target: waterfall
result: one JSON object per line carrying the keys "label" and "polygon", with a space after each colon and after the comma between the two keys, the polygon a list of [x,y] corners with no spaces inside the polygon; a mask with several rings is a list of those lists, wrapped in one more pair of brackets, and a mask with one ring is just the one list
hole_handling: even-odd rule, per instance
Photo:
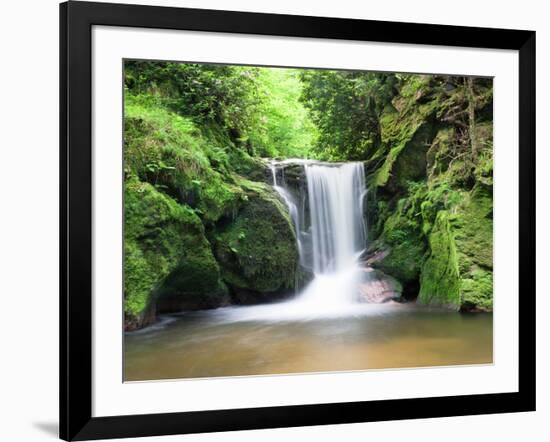
{"label": "waterfall", "polygon": [[304,270],[313,274],[313,279],[290,300],[277,303],[219,309],[217,315],[227,321],[283,321],[321,319],[339,317],[349,317],[368,314],[378,314],[384,310],[382,306],[358,302],[360,285],[366,278],[365,269],[360,266],[359,258],[367,243],[364,210],[366,190],[364,169],[362,163],[327,163],[302,159],[270,162],[272,185],[286,205],[295,230],[300,263]]}
{"label": "waterfall", "polygon": [[[303,160],[288,160],[271,163],[273,186],[287,205],[295,229],[301,266],[313,273],[315,279],[289,304],[296,308],[306,309],[309,313],[321,315],[347,309],[355,302],[362,273],[357,260],[366,246],[366,229],[363,213],[363,206],[366,193],[364,168],[362,163],[326,163]],[[285,181],[284,169],[290,165],[302,167],[302,175],[306,180],[305,185],[291,185]],[[278,180],[278,172],[282,180]]]}
{"label": "waterfall", "polygon": [[365,192],[365,182],[363,165],[359,163],[347,163],[339,165],[305,164],[309,202],[313,249],[313,269],[316,274],[323,274],[345,270],[354,265],[358,256],[364,249],[366,241],[365,227],[362,202]]}

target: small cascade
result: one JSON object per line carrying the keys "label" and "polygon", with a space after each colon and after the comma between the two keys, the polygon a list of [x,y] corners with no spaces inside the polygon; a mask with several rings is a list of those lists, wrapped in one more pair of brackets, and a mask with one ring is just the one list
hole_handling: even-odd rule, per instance
{"label": "small cascade", "polygon": [[277,182],[277,172],[275,163],[271,163],[270,167],[272,172],[273,187],[281,197],[285,203],[289,211],[289,213],[294,225],[297,242],[297,246],[301,265],[306,265],[303,261],[303,256],[304,256],[302,244],[302,221],[303,217],[301,217],[295,200],[292,194],[284,186],[279,186]]}

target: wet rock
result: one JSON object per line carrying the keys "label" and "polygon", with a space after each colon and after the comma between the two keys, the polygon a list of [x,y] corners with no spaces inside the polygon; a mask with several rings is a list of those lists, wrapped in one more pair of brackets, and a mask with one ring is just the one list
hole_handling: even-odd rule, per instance
{"label": "wet rock", "polygon": [[359,299],[361,302],[372,303],[383,303],[391,301],[398,301],[401,297],[402,291],[402,287],[399,281],[379,270],[369,267],[364,268],[365,275],[364,280],[361,284],[359,290]]}

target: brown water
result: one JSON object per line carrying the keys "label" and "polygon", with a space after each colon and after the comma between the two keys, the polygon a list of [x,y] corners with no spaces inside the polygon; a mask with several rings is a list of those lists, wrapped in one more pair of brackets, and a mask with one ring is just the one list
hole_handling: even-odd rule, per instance
{"label": "brown water", "polygon": [[264,319],[258,320],[253,319],[261,307],[237,307],[167,316],[154,326],[125,336],[125,381],[185,378],[357,370],[477,364],[493,363],[492,314],[463,314],[427,310],[412,305],[384,304],[363,307],[356,315],[320,319],[310,318],[297,318],[285,320]]}

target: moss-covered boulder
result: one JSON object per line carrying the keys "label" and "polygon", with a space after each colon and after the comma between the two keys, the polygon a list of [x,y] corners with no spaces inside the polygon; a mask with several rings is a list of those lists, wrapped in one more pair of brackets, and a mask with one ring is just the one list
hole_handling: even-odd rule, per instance
{"label": "moss-covered boulder", "polygon": [[374,242],[371,247],[371,252],[383,251],[382,258],[372,263],[373,267],[381,270],[385,273],[396,278],[406,287],[411,284],[417,285],[414,283],[418,280],[424,255],[426,250],[426,246],[421,227],[414,205],[410,205],[411,199],[402,199],[397,204],[392,213],[385,221],[382,233],[378,241]]}
{"label": "moss-covered boulder", "polygon": [[151,185],[130,177],[126,180],[125,191],[124,268],[125,328],[129,330],[143,327],[154,320],[157,298],[167,296],[177,300],[181,306],[193,308],[218,305],[227,302],[227,290],[220,278],[220,272],[204,234],[204,229],[199,219],[192,209],[178,204],[169,197],[159,192]]}
{"label": "moss-covered boulder", "polygon": [[232,290],[234,301],[244,303],[270,300],[282,294],[292,292],[299,264],[299,259],[294,230],[286,208],[276,192],[267,184],[242,180],[241,185],[246,191],[248,200],[233,220],[217,227],[212,239],[216,257],[220,265],[223,279]]}
{"label": "moss-covered boulder", "polygon": [[461,278],[460,290],[461,294],[461,310],[488,311],[492,310],[493,303],[493,219],[492,188],[479,185],[472,192],[468,203],[461,212],[454,225],[454,235]]}
{"label": "moss-covered boulder", "polygon": [[429,238],[430,244],[430,255],[422,267],[421,284],[418,302],[427,305],[443,306],[453,310],[472,311],[491,311],[493,295],[492,262],[492,240],[493,234],[491,189],[477,186],[466,198],[454,215],[444,210],[439,212]]}
{"label": "moss-covered boulder", "polygon": [[420,290],[418,298],[418,303],[422,304],[448,308],[454,310],[459,310],[461,304],[460,297],[460,276],[455,242],[450,219],[450,214],[446,211],[440,211],[437,216],[431,233],[429,237],[430,255],[423,265],[420,283]]}

